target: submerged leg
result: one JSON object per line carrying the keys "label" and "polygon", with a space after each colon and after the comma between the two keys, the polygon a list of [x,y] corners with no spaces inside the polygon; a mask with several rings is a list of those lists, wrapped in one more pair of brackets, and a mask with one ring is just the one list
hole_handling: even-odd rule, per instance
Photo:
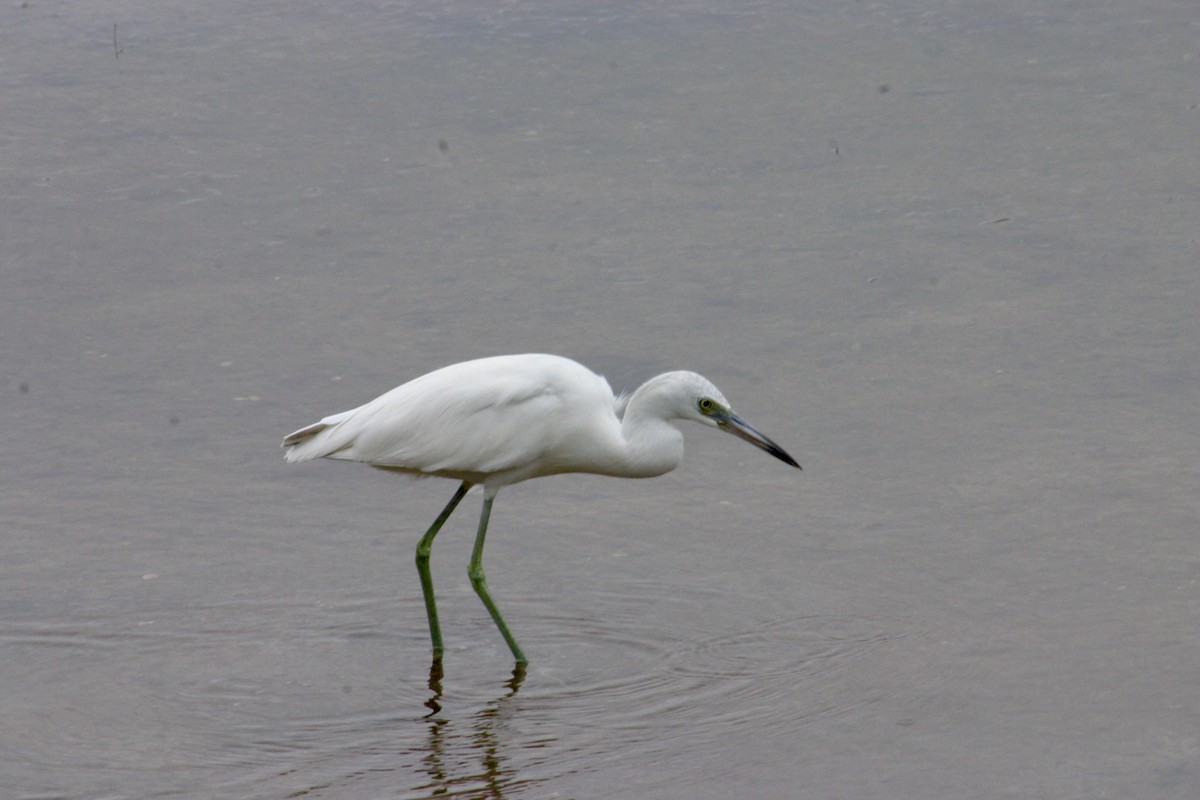
{"label": "submerged leg", "polygon": [[437,612],[431,573],[429,565],[432,541],[472,485],[464,480],[453,497],[418,543],[416,550],[416,563],[420,578],[428,619],[433,651],[433,659],[435,664],[441,661],[444,649]]}
{"label": "submerged leg", "polygon": [[518,665],[528,664],[527,660],[503,619],[488,590],[482,563],[484,542],[494,496],[485,496],[476,539],[468,570],[468,574],[473,587],[489,612],[509,647]]}

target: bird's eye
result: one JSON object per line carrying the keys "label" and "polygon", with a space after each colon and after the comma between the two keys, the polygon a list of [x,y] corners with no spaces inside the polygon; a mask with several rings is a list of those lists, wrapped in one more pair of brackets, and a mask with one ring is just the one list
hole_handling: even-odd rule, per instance
{"label": "bird's eye", "polygon": [[705,414],[710,414],[716,410],[717,406],[716,402],[710,398],[704,397],[699,399],[698,404],[698,409]]}

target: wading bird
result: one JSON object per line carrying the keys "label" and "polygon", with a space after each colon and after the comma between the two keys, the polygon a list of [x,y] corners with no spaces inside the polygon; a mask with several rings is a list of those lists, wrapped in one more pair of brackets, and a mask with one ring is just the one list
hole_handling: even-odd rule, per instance
{"label": "wading bird", "polygon": [[414,379],[357,408],[330,416],[283,438],[288,463],[324,458],[366,463],[377,468],[420,476],[438,476],[461,481],[456,493],[417,544],[416,557],[429,624],[435,665],[439,665],[444,651],[429,564],[432,540],[472,486],[481,485],[485,493],[468,573],[471,582],[520,666],[528,662],[488,591],[481,557],[493,501],[501,488],[533,478],[564,473],[588,473],[631,478],[655,477],[675,469],[683,455],[683,436],[671,421],[691,420],[732,433],[794,467],[801,467],[790,455],[735,413],[719,390],[703,376],[687,371],[668,372],[650,379],[629,396],[615,396],[606,380],[573,360],[553,355],[529,354],[484,358],[451,365]]}

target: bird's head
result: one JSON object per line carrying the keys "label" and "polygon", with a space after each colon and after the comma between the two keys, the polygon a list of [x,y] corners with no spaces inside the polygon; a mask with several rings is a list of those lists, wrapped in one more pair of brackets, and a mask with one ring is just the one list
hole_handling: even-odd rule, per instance
{"label": "bird's head", "polygon": [[792,466],[800,468],[799,464],[785,451],[769,438],[758,431],[731,408],[729,403],[717,387],[704,377],[694,372],[681,371],[662,374],[650,382],[658,384],[659,399],[666,405],[664,417],[690,420],[726,431],[748,442]]}

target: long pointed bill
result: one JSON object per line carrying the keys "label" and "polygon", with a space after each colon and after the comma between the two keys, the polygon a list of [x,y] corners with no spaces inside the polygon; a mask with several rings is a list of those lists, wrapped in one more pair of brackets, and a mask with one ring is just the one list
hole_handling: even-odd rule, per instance
{"label": "long pointed bill", "polygon": [[792,457],[777,444],[754,428],[736,413],[730,411],[715,417],[718,427],[748,442],[790,465],[800,469],[802,468]]}

